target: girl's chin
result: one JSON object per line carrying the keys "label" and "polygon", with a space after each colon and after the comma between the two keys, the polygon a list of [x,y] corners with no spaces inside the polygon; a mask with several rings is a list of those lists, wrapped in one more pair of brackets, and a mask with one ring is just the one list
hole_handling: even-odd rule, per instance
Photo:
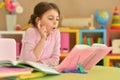
{"label": "girl's chin", "polygon": [[51,32],[48,33],[51,34],[55,31],[51,31]]}
{"label": "girl's chin", "polygon": [[48,36],[53,33],[47,33],[47,37]]}

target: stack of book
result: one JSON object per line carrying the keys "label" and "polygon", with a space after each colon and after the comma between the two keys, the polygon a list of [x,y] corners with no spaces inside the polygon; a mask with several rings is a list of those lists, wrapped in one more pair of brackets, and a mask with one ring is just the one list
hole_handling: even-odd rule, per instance
{"label": "stack of book", "polygon": [[23,79],[34,78],[44,76],[47,74],[61,74],[58,72],[54,69],[47,66],[47,65],[34,62],[30,61],[24,61],[26,62],[18,61],[0,61],[0,78],[4,79],[7,78],[14,78]]}

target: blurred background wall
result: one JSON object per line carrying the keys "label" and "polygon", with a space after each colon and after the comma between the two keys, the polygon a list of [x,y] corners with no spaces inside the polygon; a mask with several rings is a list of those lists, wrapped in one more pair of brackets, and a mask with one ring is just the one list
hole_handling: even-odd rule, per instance
{"label": "blurred background wall", "polygon": [[[17,24],[21,24],[19,25],[23,26],[27,25],[29,19],[31,14],[32,14],[34,6],[38,3],[42,1],[52,2],[56,3],[59,7],[61,11],[62,16],[65,17],[75,17],[86,16],[90,16],[91,14],[95,14],[95,11],[99,9],[102,9],[108,11],[111,16],[110,15],[110,20],[108,24],[107,25],[108,29],[109,28],[111,24],[111,20],[113,12],[114,7],[117,6],[118,6],[118,7],[120,11],[120,0],[18,0],[23,7],[24,8],[24,12],[21,14],[17,14]],[[6,30],[6,22],[5,18],[6,14],[5,12],[5,8],[1,8],[0,11],[0,30]],[[0,0],[1,3],[2,0]]]}

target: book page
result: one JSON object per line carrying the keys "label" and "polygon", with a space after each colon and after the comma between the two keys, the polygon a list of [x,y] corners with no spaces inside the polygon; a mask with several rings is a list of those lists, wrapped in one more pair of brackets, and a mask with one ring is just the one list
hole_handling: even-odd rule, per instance
{"label": "book page", "polygon": [[39,70],[40,71],[44,72],[48,74],[60,74],[60,73],[56,71],[56,70],[49,67],[47,65],[34,62],[30,61],[26,61],[25,63],[30,65]]}
{"label": "book page", "polygon": [[69,52],[67,57],[60,63],[56,69],[56,70],[60,72],[64,70],[74,70],[78,68],[77,64],[78,66],[78,62],[82,64],[83,64],[84,60],[86,60],[89,56],[93,54],[94,50],[95,49],[90,47],[90,46],[82,44],[78,45],[75,45],[73,49]]}
{"label": "book page", "polygon": [[24,65],[18,65],[22,63],[22,64],[26,64],[22,61],[14,61],[2,60],[4,61],[0,61],[0,66],[7,66],[5,67],[9,66],[7,67],[12,66],[10,67],[14,66],[18,67],[16,66],[20,67],[24,67]]}
{"label": "book page", "polygon": [[41,71],[47,74],[61,74],[55,70],[56,69],[51,68],[44,64],[41,64],[36,62],[28,61],[23,61],[25,62],[21,61],[0,61],[0,66],[12,67],[17,66],[15,67],[29,68],[33,68],[34,70]]}
{"label": "book page", "polygon": [[93,48],[95,49],[94,54],[93,56],[89,57],[89,59],[83,64],[84,68],[88,70],[89,69],[90,69],[95,65],[109,53],[112,49],[112,47],[108,47],[104,44],[93,44],[92,47]]}
{"label": "book page", "polygon": [[75,45],[73,49],[69,52],[67,57],[60,63],[56,69],[56,70],[60,72],[64,70],[73,70],[78,69],[78,63],[79,63],[86,69],[90,69],[96,64],[104,57],[112,50],[112,47],[108,47],[104,44],[94,43],[96,44],[94,44],[91,46],[85,45],[83,44]]}

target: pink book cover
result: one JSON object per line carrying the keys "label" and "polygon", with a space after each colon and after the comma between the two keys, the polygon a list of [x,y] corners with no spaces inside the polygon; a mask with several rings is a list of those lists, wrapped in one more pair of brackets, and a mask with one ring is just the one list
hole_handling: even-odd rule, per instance
{"label": "pink book cover", "polygon": [[31,74],[33,70],[32,68],[25,68],[11,67],[0,67],[0,78],[14,76],[23,75],[27,74]]}
{"label": "pink book cover", "polygon": [[89,56],[93,55],[94,49],[95,48],[92,48],[87,45],[84,45],[80,44],[82,45],[77,45],[70,51],[68,55],[60,64],[56,69],[56,70],[60,72],[64,70],[71,70],[79,68],[77,66],[77,65],[79,61],[82,65],[85,59],[86,60]]}
{"label": "pink book cover", "polygon": [[112,47],[107,47],[106,45],[102,44],[97,44],[95,43],[91,46],[86,45],[82,44],[84,45],[81,44],[77,45],[72,49],[68,55],[60,64],[56,69],[56,70],[60,72],[64,70],[74,70],[78,68],[77,66],[79,62],[84,68],[85,69],[90,69],[95,65],[104,57],[112,50]]}
{"label": "pink book cover", "polygon": [[109,53],[112,49],[112,47],[108,47],[102,44],[94,44],[92,47],[95,49],[94,54],[94,55],[90,57],[85,61],[83,65],[84,69],[88,70],[89,69],[90,69],[95,65]]}
{"label": "pink book cover", "polygon": [[65,52],[68,53],[69,51],[69,33],[62,32],[61,35],[61,52]]}

